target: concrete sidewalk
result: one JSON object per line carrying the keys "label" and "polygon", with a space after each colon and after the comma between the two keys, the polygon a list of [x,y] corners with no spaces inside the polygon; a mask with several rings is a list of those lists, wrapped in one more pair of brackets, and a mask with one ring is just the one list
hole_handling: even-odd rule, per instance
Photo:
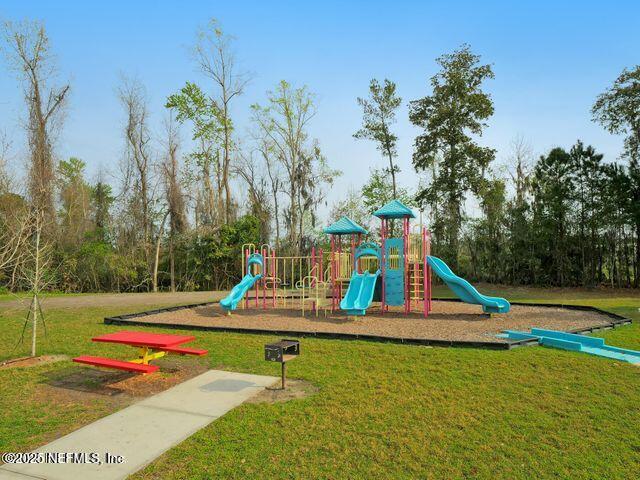
{"label": "concrete sidewalk", "polygon": [[[36,450],[36,452],[76,452],[97,453],[102,463],[22,464],[6,464],[0,467],[0,479],[29,479],[66,480],[73,479],[94,480],[101,479],[108,480],[123,479],[142,468],[167,450],[181,442],[216,419],[267,387],[278,381],[276,377],[253,375],[212,370],[79,429]],[[104,463],[106,453],[115,456],[123,456],[122,463]]]}

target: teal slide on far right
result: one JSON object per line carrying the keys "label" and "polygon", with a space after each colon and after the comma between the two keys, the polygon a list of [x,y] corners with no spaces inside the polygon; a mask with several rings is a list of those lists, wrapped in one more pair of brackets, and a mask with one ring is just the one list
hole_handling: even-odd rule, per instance
{"label": "teal slide on far right", "polygon": [[510,309],[510,304],[506,299],[499,297],[493,297],[482,295],[466,280],[454,274],[445,262],[439,258],[432,256],[428,256],[427,261],[432,269],[461,300],[467,303],[481,305],[485,313],[507,313]]}

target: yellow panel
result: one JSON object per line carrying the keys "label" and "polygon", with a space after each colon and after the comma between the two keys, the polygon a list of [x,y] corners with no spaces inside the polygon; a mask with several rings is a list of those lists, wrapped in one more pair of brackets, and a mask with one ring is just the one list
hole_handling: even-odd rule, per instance
{"label": "yellow panel", "polygon": [[399,248],[397,247],[390,247],[388,250],[388,260],[389,268],[393,270],[395,270],[399,269]]}

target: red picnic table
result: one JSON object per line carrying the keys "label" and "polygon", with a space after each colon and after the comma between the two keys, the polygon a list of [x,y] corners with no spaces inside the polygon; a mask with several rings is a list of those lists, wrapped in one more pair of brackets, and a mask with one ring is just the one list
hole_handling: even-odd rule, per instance
{"label": "red picnic table", "polygon": [[180,346],[196,339],[194,336],[179,335],[129,331],[121,331],[113,333],[101,335],[91,339],[96,342],[117,343],[132,346],[139,349],[138,358],[128,361],[124,361],[101,357],[90,356],[86,355],[74,358],[74,362],[129,371],[137,373],[152,373],[160,368],[155,365],[150,365],[149,361],[162,357],[170,353],[185,355],[192,355],[203,356],[208,351]]}

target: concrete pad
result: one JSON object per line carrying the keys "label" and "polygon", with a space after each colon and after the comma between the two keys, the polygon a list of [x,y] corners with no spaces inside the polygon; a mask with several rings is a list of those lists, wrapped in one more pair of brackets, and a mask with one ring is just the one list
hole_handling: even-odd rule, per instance
{"label": "concrete pad", "polygon": [[21,474],[16,472],[12,472],[0,469],[0,480],[43,480],[43,477],[36,477],[24,474]]}
{"label": "concrete pad", "polygon": [[[187,381],[161,393],[146,399],[137,404],[140,405],[165,409],[172,409],[195,414],[218,417],[240,404],[266,387],[276,382],[278,378],[213,370]],[[215,402],[210,401],[215,396]]]}
{"label": "concrete pad", "polygon": [[[73,478],[80,478],[88,480],[108,480],[123,479],[142,468],[167,450],[181,442],[222,415],[279,380],[274,377],[211,370],[159,394],[148,398],[71,433],[40,448],[35,452],[98,452],[101,463],[45,463],[25,465],[3,465],[0,469],[0,480],[37,478],[51,480],[67,480]],[[123,463],[104,463],[106,453],[124,458]]]}

